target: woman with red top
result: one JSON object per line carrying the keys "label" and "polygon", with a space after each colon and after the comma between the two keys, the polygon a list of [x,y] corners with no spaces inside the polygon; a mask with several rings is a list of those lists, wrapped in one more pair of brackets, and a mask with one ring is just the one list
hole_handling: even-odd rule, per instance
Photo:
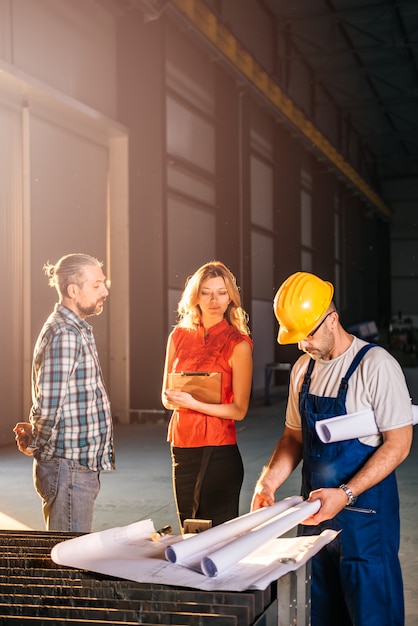
{"label": "woman with red top", "polygon": [[[168,440],[171,444],[173,468],[173,484],[180,526],[183,531],[184,519],[210,519],[213,527],[239,515],[239,499],[243,478],[243,464],[237,444],[235,422],[243,420],[247,413],[252,383],[252,342],[245,312],[241,306],[240,296],[235,277],[225,265],[215,260],[202,266],[188,280],[178,306],[179,322],[169,336],[167,345],[162,394],[163,405],[169,409],[175,407],[168,428]],[[216,372],[221,374],[221,394],[220,403],[211,403],[199,401],[186,391],[169,390],[169,372],[198,372]]]}

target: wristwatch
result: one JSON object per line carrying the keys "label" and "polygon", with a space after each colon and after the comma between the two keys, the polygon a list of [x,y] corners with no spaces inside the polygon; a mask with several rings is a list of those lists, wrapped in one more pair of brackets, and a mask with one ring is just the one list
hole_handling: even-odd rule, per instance
{"label": "wristwatch", "polygon": [[355,496],[350,488],[345,484],[342,484],[338,487],[341,489],[346,493],[348,500],[347,506],[351,505],[355,503],[357,499],[357,496]]}

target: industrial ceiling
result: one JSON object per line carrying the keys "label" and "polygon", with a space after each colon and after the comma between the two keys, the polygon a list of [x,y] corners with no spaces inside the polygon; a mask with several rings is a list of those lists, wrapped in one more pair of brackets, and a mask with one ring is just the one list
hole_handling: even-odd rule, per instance
{"label": "industrial ceiling", "polygon": [[[262,0],[262,4],[270,10],[277,20],[278,39],[287,40],[286,57],[280,56],[281,65],[299,59],[311,66],[313,80],[326,90],[328,96],[336,105],[351,129],[358,137],[368,173],[375,189],[390,206],[401,201],[418,199],[418,2],[414,0],[382,0],[376,1],[356,0]],[[319,107],[325,104],[318,98],[313,106]]]}
{"label": "industrial ceiling", "polygon": [[[277,55],[274,70],[264,68],[224,20],[228,4],[242,2],[246,9],[252,4],[246,0],[98,0],[121,11],[136,9],[143,11],[146,20],[157,19],[166,11],[179,15],[204,39],[227,65],[264,96],[284,120],[292,125],[302,139],[308,141],[315,152],[326,159],[334,170],[386,219],[404,203],[418,202],[418,0],[254,0],[253,4],[268,12],[274,25]],[[358,158],[353,160],[349,150],[344,151],[344,142],[328,138],[326,132],[315,123],[316,113],[332,107],[337,110],[349,143],[356,142]],[[309,68],[311,88],[309,108],[287,91],[287,84],[299,63]]]}

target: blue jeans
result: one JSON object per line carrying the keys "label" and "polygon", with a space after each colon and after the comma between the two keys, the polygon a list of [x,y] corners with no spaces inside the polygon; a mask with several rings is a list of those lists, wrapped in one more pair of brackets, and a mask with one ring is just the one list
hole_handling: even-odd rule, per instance
{"label": "blue jeans", "polygon": [[42,510],[47,530],[75,532],[83,532],[87,533],[91,531],[93,516],[94,503],[100,489],[100,476],[99,472],[91,470],[73,461],[62,458],[55,458],[48,461],[41,461],[34,458],[33,471],[33,477],[35,489],[42,500]]}

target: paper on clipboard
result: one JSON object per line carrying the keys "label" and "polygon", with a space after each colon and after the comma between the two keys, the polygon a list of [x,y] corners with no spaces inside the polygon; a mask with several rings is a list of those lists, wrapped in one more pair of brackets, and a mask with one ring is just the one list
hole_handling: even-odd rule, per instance
{"label": "paper on clipboard", "polygon": [[215,372],[192,371],[194,372],[183,371],[176,373],[169,373],[167,389],[172,390],[188,392],[198,401],[214,404],[219,404],[221,401],[221,373]]}

